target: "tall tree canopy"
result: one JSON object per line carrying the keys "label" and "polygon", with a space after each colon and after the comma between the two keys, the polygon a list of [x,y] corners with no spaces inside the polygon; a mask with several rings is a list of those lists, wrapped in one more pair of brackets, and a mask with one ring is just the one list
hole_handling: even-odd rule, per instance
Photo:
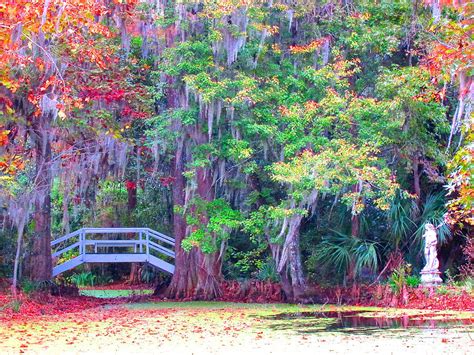
{"label": "tall tree canopy", "polygon": [[[176,271],[166,292],[169,297],[211,299],[221,296],[220,283],[225,278],[254,277],[266,272],[281,283],[288,300],[304,299],[307,283],[324,279],[335,266],[339,274],[333,278],[351,283],[366,274],[377,275],[399,252],[419,269],[421,265],[421,232],[428,221],[440,226],[441,244],[445,245],[443,268],[456,268],[463,260],[458,247],[472,230],[472,103],[474,92],[468,3],[425,2],[420,0],[386,1],[191,1],[47,0],[43,1],[9,1],[1,6],[0,167],[4,223],[14,225],[18,234],[17,262],[22,250],[22,234],[26,231],[26,260],[37,266],[29,272],[34,280],[48,280],[51,275],[50,236],[72,226],[141,224],[161,227],[176,239]],[[126,201],[127,213],[119,213],[120,200]]]}

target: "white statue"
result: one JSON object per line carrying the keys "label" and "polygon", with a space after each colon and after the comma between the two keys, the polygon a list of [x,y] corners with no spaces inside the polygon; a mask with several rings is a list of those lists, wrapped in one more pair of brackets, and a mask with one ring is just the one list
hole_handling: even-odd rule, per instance
{"label": "white statue", "polygon": [[439,271],[439,262],[437,256],[437,239],[436,228],[433,224],[429,223],[425,225],[425,231],[423,235],[425,242],[424,252],[426,264],[421,273],[421,280],[423,285],[430,286],[437,285],[441,283],[442,281],[439,275],[441,274]]}
{"label": "white statue", "polygon": [[425,242],[424,252],[426,264],[422,271],[438,271],[439,266],[439,262],[437,258],[437,237],[436,230],[433,224],[429,223],[425,225],[425,232],[423,235]]}

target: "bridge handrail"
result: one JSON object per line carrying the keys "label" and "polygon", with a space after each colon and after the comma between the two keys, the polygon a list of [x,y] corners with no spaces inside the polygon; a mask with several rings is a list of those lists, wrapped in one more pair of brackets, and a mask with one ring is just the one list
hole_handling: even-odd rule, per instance
{"label": "bridge handrail", "polygon": [[170,238],[164,238],[163,236],[157,235],[153,233],[148,233],[149,237],[150,237],[163,242],[169,244],[173,246],[175,245],[175,241],[174,240],[170,240]]}
{"label": "bridge handrail", "polygon": [[138,232],[146,233],[155,238],[173,245],[175,244],[174,238],[171,237],[152,229],[148,228],[95,228],[85,227],[72,232],[52,241],[51,246],[57,245],[58,244],[82,233],[87,234],[97,234],[102,233],[106,234],[121,233],[140,233]]}
{"label": "bridge handrail", "polygon": [[122,245],[129,245],[133,244],[135,245],[139,245],[141,244],[146,245],[146,240],[140,240],[136,239],[132,240],[115,240],[95,239],[88,239],[84,241],[84,245],[106,244],[114,244],[118,246],[118,247]]}
{"label": "bridge handrail", "polygon": [[171,237],[167,235],[150,228],[146,228],[149,232],[160,236],[164,238],[166,238],[174,241],[174,238]]}
{"label": "bridge handrail", "polygon": [[92,234],[98,234],[102,233],[105,234],[124,233],[128,233],[147,232],[145,231],[149,228],[144,228],[136,227],[138,228],[128,227],[119,227],[115,228],[109,227],[111,228],[105,227],[84,227],[86,228],[81,228],[83,229],[85,233]]}
{"label": "bridge handrail", "polygon": [[[128,227],[120,228],[103,228],[85,227],[67,234],[50,242],[52,247],[79,235],[79,240],[70,245],[63,248],[52,253],[52,257],[57,257],[75,248],[79,248],[79,256],[86,254],[86,246],[108,243],[112,246],[123,247],[130,244],[134,244],[136,246],[140,246],[140,252],[142,252],[142,246],[146,247],[146,253],[149,254],[149,250],[154,250],[160,253],[173,258],[175,257],[175,253],[173,250],[154,242],[159,241],[174,246],[176,241],[173,238],[150,228],[132,228]],[[86,238],[92,234],[118,234],[121,233],[134,233],[139,235],[141,239],[119,240],[93,239],[88,239]]]}
{"label": "bridge handrail", "polygon": [[150,248],[158,251],[166,255],[170,256],[174,258],[175,256],[175,252],[169,249],[162,246],[151,241],[149,241],[149,246]]}
{"label": "bridge handrail", "polygon": [[53,257],[57,257],[66,252],[80,246],[80,242],[79,241],[67,247],[53,253],[52,254]]}
{"label": "bridge handrail", "polygon": [[59,238],[52,241],[51,242],[51,246],[54,246],[75,236],[78,235],[80,235],[83,230],[83,228],[80,229],[75,231],[67,234]]}

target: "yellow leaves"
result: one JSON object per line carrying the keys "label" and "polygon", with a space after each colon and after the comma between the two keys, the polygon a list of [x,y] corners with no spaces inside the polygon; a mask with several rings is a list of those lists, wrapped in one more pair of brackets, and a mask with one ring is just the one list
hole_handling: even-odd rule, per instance
{"label": "yellow leaves", "polygon": [[[106,131],[107,136],[108,135],[111,136],[116,139],[118,139],[122,138],[122,134],[120,129],[116,129],[112,128]],[[122,131],[123,133],[123,130]]]}
{"label": "yellow leaves", "polygon": [[281,54],[282,51],[280,45],[276,43],[274,45],[273,43],[271,47],[273,52],[277,54]]}
{"label": "yellow leaves", "polygon": [[256,23],[253,25],[256,30],[261,32],[266,31],[271,35],[275,35],[279,33],[280,30],[278,26],[264,25],[266,24],[260,23]]}
{"label": "yellow leaves", "polygon": [[[344,202],[352,206],[355,213],[359,213],[363,208],[362,197],[372,198],[376,206],[381,209],[388,208],[390,200],[399,186],[396,182],[392,181],[389,169],[379,167],[378,150],[369,144],[358,146],[343,140],[334,140],[329,145],[322,148],[320,152],[314,152],[310,150],[305,150],[288,161],[275,163],[271,168],[272,177],[274,181],[288,185],[296,193],[304,195],[316,191],[322,191],[342,195]],[[356,183],[361,188],[355,192],[350,190]]]}
{"label": "yellow leaves", "polygon": [[20,83],[17,81],[12,80],[8,78],[2,78],[2,80],[0,80],[1,85],[5,86],[8,89],[13,93],[15,93],[18,89],[20,87]]}

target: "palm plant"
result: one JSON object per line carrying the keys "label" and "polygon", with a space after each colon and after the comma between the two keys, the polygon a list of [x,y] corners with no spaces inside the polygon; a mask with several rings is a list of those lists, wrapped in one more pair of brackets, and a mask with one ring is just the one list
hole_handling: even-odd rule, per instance
{"label": "palm plant", "polygon": [[315,257],[319,263],[329,267],[333,267],[338,273],[346,275],[353,272],[354,276],[358,276],[365,267],[374,272],[377,270],[380,257],[379,254],[379,243],[372,241],[364,240],[336,231],[332,231],[335,233],[323,238],[322,242],[318,245]]}
{"label": "palm plant", "polygon": [[444,221],[444,217],[447,212],[446,207],[445,195],[441,191],[441,193],[432,194],[428,195],[424,204],[421,215],[418,222],[418,228],[414,234],[414,242],[420,245],[426,224],[430,223],[437,227],[438,240],[440,245],[445,244],[451,236],[451,232],[448,226]]}
{"label": "palm plant", "polygon": [[402,197],[400,193],[398,192],[389,209],[387,212],[387,217],[389,224],[389,233],[390,242],[397,251],[401,246],[405,244],[408,239],[412,234],[414,229],[416,228],[415,217],[418,213],[418,207],[414,200]]}

